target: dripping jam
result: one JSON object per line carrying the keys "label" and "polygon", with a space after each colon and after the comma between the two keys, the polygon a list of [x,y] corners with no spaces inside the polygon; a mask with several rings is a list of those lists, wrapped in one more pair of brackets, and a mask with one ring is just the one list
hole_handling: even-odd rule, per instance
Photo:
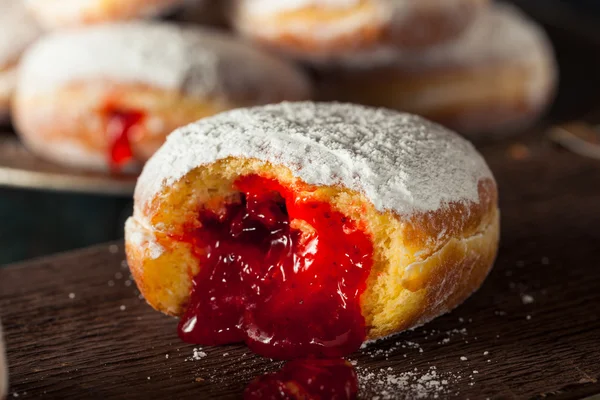
{"label": "dripping jam", "polygon": [[144,113],[134,110],[121,110],[107,105],[103,111],[107,121],[107,134],[109,141],[109,160],[110,164],[113,168],[118,169],[126,164],[133,159],[133,152],[131,144],[131,133],[134,127],[144,120]]}
{"label": "dripping jam", "polygon": [[349,362],[342,359],[306,359],[290,361],[278,372],[264,375],[257,378],[248,385],[244,392],[244,400],[301,400],[352,400],[357,398],[358,390],[358,379],[353,367]]}
{"label": "dripping jam", "polygon": [[371,267],[373,250],[371,238],[358,225],[343,214],[332,209],[329,203],[303,198],[274,180],[256,175],[247,175],[234,182],[241,199],[227,204],[219,211],[201,210],[198,215],[199,228],[188,229],[180,239],[190,243],[199,262],[200,272],[194,277],[190,303],[179,324],[179,335],[186,342],[204,345],[218,345],[245,341],[251,350],[264,356],[279,359],[303,358],[308,356],[323,357],[340,357],[358,350],[366,335],[365,322],[360,309],[360,295],[364,292]]}

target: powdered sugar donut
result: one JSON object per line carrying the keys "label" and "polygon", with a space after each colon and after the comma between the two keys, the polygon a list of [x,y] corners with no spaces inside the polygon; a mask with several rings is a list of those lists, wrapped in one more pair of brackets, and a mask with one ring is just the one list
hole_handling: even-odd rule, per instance
{"label": "powdered sugar donut", "polygon": [[167,134],[177,127],[224,110],[244,106],[292,100],[307,99],[310,95],[310,84],[301,72],[292,66],[218,32],[196,28],[183,28],[168,24],[145,22],[137,22],[89,27],[51,34],[29,50],[24,58],[15,99],[14,119],[19,132],[28,147],[41,156],[61,164],[94,169],[120,168],[144,162],[163,142]]}
{"label": "powdered sugar donut", "polygon": [[260,41],[296,57],[310,61],[321,61],[354,51],[388,43],[403,48],[420,48],[450,40],[458,36],[487,4],[488,0],[296,0],[289,1],[269,0],[238,0],[234,14],[234,23],[240,32],[247,36]]}
{"label": "powdered sugar donut", "polygon": [[492,132],[507,133],[524,127],[536,120],[552,99],[557,79],[557,70],[552,48],[544,31],[515,8],[507,5],[496,5],[489,12],[482,15],[465,35],[452,43],[417,52],[399,52],[390,48],[382,48],[368,54],[359,54],[345,59],[329,69],[322,68],[322,98],[349,101],[391,108],[418,114],[437,121],[464,134],[475,135]]}
{"label": "powdered sugar donut", "polygon": [[177,130],[146,165],[135,190],[134,215],[125,223],[127,259],[139,288],[150,305],[167,314],[182,316],[178,331],[184,340],[205,345],[244,341],[256,352],[273,358],[292,358],[314,354],[332,357],[350,354],[365,341],[380,338],[425,322],[455,307],[479,287],[492,265],[497,249],[499,230],[496,183],[484,160],[468,142],[442,127],[415,116],[382,109],[332,103],[284,103],[223,113]]}
{"label": "powdered sugar donut", "polygon": [[0,26],[2,30],[2,35],[0,35],[0,121],[8,117],[11,99],[16,81],[16,68],[21,54],[41,33],[40,29],[33,18],[26,9],[21,0],[0,0]]}
{"label": "powdered sugar donut", "polygon": [[180,5],[185,0],[20,0],[26,3],[42,24],[48,28],[54,28],[120,21],[159,15]]}

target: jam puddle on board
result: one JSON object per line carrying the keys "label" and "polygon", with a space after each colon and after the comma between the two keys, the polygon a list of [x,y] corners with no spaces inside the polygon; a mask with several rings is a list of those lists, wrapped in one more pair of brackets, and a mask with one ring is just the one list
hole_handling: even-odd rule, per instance
{"label": "jam puddle on board", "polygon": [[199,228],[189,229],[179,239],[191,244],[200,265],[200,273],[194,277],[190,303],[179,324],[179,335],[186,342],[203,345],[218,345],[245,341],[251,350],[261,355],[277,359],[305,358],[310,356],[338,358],[358,350],[365,338],[365,322],[360,309],[360,296],[364,291],[371,268],[373,251],[371,238],[357,223],[331,208],[329,203],[302,198],[276,181],[256,175],[248,175],[238,179],[235,183],[241,200],[225,205],[223,211],[200,210],[198,216]]}
{"label": "jam puddle on board", "polygon": [[255,379],[248,385],[244,392],[244,400],[353,400],[357,398],[358,390],[358,380],[356,372],[350,363],[342,359],[301,359],[287,362],[282,369],[275,373],[266,374]]}

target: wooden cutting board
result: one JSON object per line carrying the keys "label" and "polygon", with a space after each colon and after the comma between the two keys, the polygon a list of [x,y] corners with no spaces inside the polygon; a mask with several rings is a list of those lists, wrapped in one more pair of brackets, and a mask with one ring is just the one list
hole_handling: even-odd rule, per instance
{"label": "wooden cutting board", "polygon": [[[499,181],[502,216],[501,248],[496,265],[483,287],[461,307],[423,327],[372,346],[350,357],[357,365],[362,384],[361,398],[433,398],[507,399],[540,398],[575,399],[600,392],[600,204],[600,161],[583,158],[554,146],[540,132],[526,142],[492,145],[482,150]],[[277,368],[280,364],[254,355],[241,345],[199,349],[193,360],[194,347],[180,342],[176,333],[177,321],[153,311],[138,295],[124,262],[121,242],[50,257],[0,269],[0,314],[5,327],[11,376],[11,392],[22,398],[109,398],[132,399],[167,398],[239,398],[246,384],[256,375]]]}

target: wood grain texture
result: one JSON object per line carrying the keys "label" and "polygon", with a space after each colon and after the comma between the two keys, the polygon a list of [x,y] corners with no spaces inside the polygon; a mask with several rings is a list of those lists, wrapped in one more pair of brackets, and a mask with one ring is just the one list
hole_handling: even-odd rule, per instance
{"label": "wood grain texture", "polygon": [[[600,162],[579,157],[553,146],[541,135],[534,135],[527,143],[494,145],[483,150],[500,184],[502,223],[501,249],[495,268],[481,290],[455,311],[423,327],[370,347],[352,356],[361,368],[377,370],[389,367],[396,373],[435,366],[438,372],[462,376],[452,380],[451,391],[442,397],[512,399],[553,397],[569,399],[600,392],[600,229]],[[0,270],[0,314],[5,325],[13,392],[32,398],[45,396],[49,398],[238,398],[247,382],[259,373],[276,368],[279,364],[250,354],[242,345],[203,349],[208,355],[199,361],[187,361],[194,347],[180,342],[176,334],[176,320],[155,312],[140,299],[129,279],[120,243],[112,246],[106,245],[30,262]],[[364,399],[377,395],[376,388],[367,388],[361,394]],[[416,343],[422,350],[393,345],[407,341]],[[533,303],[523,305],[523,295],[532,296]],[[450,334],[455,329],[466,329],[466,334]],[[411,398],[407,393],[398,393],[398,398]]]}

